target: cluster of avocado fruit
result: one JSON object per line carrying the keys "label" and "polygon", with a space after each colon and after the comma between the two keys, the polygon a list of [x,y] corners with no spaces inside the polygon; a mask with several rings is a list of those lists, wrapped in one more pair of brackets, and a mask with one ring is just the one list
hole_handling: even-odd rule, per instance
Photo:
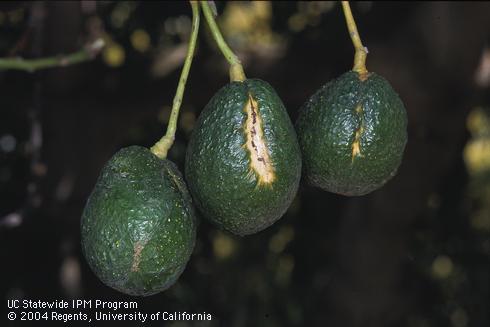
{"label": "cluster of avocado fruit", "polygon": [[175,283],[183,271],[193,251],[196,235],[197,219],[195,205],[204,218],[230,233],[241,236],[253,234],[263,230],[275,222],[286,212],[297,192],[302,174],[308,183],[330,192],[351,196],[363,195],[378,189],[394,176],[401,162],[407,139],[407,115],[402,101],[386,80],[372,72],[361,74],[355,71],[350,71],[324,85],[307,100],[300,110],[297,122],[293,125],[279,96],[267,82],[257,79],[230,82],[215,94],[200,114],[188,145],[185,162],[185,180],[175,165],[167,159],[161,159],[144,147],[132,146],[119,150],[105,165],[87,202],[81,220],[82,250],[91,268],[103,283],[126,294],[146,296],[161,292]]}

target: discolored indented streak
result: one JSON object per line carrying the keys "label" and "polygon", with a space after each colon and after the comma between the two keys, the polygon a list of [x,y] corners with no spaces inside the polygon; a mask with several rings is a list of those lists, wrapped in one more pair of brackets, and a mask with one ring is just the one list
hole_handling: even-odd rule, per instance
{"label": "discolored indented streak", "polygon": [[143,249],[145,244],[139,241],[137,241],[134,246],[134,250],[133,259],[131,270],[133,272],[138,272],[141,259],[141,253]]}
{"label": "discolored indented streak", "polygon": [[271,184],[275,179],[275,172],[271,162],[269,151],[266,144],[263,131],[263,124],[259,109],[257,102],[249,92],[247,104],[246,102],[244,109],[247,115],[245,126],[246,142],[245,146],[250,154],[250,170],[257,176],[258,185]]}
{"label": "discolored indented streak", "polygon": [[356,156],[361,156],[360,138],[363,131],[362,125],[358,130],[356,130],[353,143],[352,144],[352,162]]}
{"label": "discolored indented streak", "polygon": [[354,139],[352,143],[352,150],[351,154],[352,162],[354,161],[355,157],[360,157],[362,156],[360,143],[362,134],[364,132],[363,121],[362,117],[363,109],[361,105],[359,105],[355,108],[355,112],[360,118],[360,122],[359,126],[356,130],[354,135]]}

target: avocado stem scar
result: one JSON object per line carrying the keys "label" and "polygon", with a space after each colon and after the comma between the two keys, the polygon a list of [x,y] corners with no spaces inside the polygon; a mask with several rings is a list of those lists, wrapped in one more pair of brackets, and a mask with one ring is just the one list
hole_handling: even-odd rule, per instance
{"label": "avocado stem scar", "polygon": [[247,115],[247,117],[244,130],[246,135],[246,147],[250,155],[250,168],[251,172],[254,172],[257,177],[258,185],[271,184],[275,179],[275,173],[270,159],[270,155],[264,138],[262,120],[259,112],[259,108],[257,102],[249,92],[248,96],[248,100],[245,105],[244,110]]}

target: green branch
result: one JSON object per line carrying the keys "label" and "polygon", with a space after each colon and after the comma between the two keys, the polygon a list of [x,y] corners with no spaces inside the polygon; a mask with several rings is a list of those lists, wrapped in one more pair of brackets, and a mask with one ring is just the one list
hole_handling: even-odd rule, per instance
{"label": "green branch", "polygon": [[150,148],[151,152],[160,158],[165,159],[169,150],[174,143],[179,112],[186,84],[195,50],[196,42],[198,34],[200,18],[199,7],[198,3],[195,1],[190,1],[192,9],[192,15],[193,15],[191,36],[184,64],[179,81],[176,93],[173,102],[172,109],[166,133],[155,145]]}
{"label": "green branch", "polygon": [[63,67],[87,61],[93,59],[101,51],[105,44],[102,38],[97,40],[78,51],[71,54],[35,59],[11,58],[0,58],[0,70],[6,70],[10,69],[15,70],[20,70],[32,73],[38,70],[55,67]]}
{"label": "green branch", "polygon": [[243,68],[240,61],[227,44],[223,37],[215,20],[214,15],[208,1],[201,1],[203,12],[214,39],[222,53],[230,65],[230,81],[244,81],[246,78]]}
{"label": "green branch", "polygon": [[348,1],[342,1],[342,6],[346,22],[351,39],[354,46],[355,50],[354,62],[353,71],[358,72],[362,79],[366,76],[368,72],[366,68],[367,48],[364,47],[361,41],[360,36],[358,32],[356,24],[351,11],[350,6]]}

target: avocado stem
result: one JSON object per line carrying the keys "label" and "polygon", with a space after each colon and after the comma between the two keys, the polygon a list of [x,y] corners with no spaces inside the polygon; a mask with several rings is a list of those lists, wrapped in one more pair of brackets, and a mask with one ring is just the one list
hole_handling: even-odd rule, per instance
{"label": "avocado stem", "polygon": [[368,72],[366,68],[367,48],[363,46],[358,32],[357,27],[350,8],[349,1],[341,1],[344,15],[349,33],[353,44],[355,49],[354,64],[352,70],[358,73],[361,79],[365,78]]}
{"label": "avocado stem", "polygon": [[229,73],[230,75],[230,81],[244,81],[246,78],[242,65],[239,59],[233,52],[224,39],[216,22],[208,1],[201,1],[201,4],[203,12],[212,35],[223,55],[230,65]]}
{"label": "avocado stem", "polygon": [[179,113],[182,102],[184,92],[195,50],[199,27],[200,19],[199,5],[197,1],[190,1],[192,12],[192,27],[191,36],[188,47],[186,56],[179,81],[176,93],[174,98],[170,117],[166,132],[166,134],[154,145],[149,150],[161,159],[165,159],[169,150],[173,144],[175,139],[175,135]]}

